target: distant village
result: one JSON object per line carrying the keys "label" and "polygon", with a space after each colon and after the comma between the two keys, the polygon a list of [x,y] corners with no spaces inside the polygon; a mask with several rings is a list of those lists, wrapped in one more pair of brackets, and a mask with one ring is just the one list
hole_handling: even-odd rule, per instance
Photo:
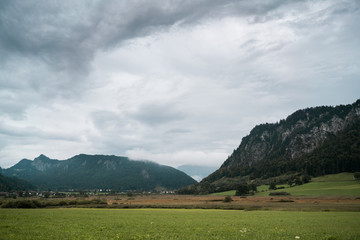
{"label": "distant village", "polygon": [[0,198],[12,198],[25,197],[23,198],[29,197],[50,198],[54,198],[77,197],[86,197],[103,195],[107,196],[116,195],[126,195],[131,196],[136,195],[165,194],[175,194],[175,191],[171,190],[167,190],[155,191],[157,190],[149,191],[141,191],[131,190],[118,192],[114,190],[110,189],[82,190],[69,189],[66,191],[31,191],[33,190],[24,191],[0,192]]}

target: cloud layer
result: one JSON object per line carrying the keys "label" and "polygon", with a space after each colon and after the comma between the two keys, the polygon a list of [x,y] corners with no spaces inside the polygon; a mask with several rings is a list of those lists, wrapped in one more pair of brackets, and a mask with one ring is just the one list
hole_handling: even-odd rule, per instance
{"label": "cloud layer", "polygon": [[360,4],[357,0],[291,1],[217,1],[162,1],[31,1],[4,0],[0,4],[0,165],[7,168],[22,158],[33,158],[42,153],[54,158],[63,159],[79,153],[126,155],[133,158],[147,159],[174,166],[191,163],[201,165],[219,166],[256,124],[277,121],[298,109],[312,106],[346,104],[359,99],[360,80],[360,66],[358,55],[360,44]]}

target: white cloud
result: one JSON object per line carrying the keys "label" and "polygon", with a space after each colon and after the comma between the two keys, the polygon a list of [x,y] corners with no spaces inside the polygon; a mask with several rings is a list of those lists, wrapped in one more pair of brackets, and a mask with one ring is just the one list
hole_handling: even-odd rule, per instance
{"label": "white cloud", "polygon": [[133,159],[140,160],[146,160],[150,157],[152,160],[162,164],[171,165],[175,167],[186,164],[191,164],[209,166],[215,166],[220,167],[220,163],[222,163],[222,159],[226,158],[228,156],[226,152],[223,152],[216,149],[204,152],[205,151],[191,150],[186,150],[175,152],[164,152],[156,153],[139,148],[137,148],[126,151],[126,155]]}
{"label": "white cloud", "polygon": [[79,153],[115,154],[155,161],[174,166],[190,163],[219,166],[256,124],[278,121],[299,108],[321,105],[349,104],[358,98],[360,67],[358,59],[359,41],[358,27],[360,6],[356,0],[338,1],[245,1],[158,1],[149,2],[143,1],[128,2],[120,1],[96,2],[80,1],[76,3],[65,1],[54,5],[48,2],[41,2],[33,7],[32,2],[12,1],[0,2],[0,54],[4,56],[0,60],[0,166],[5,167],[15,163],[25,157],[32,158],[43,153],[53,158],[64,159]]}

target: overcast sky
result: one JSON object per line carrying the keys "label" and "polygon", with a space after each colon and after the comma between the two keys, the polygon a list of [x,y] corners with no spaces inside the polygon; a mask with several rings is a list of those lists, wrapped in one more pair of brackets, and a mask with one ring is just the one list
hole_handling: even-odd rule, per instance
{"label": "overcast sky", "polygon": [[81,153],[121,155],[136,159],[145,159],[172,166],[188,164],[220,166],[255,125],[267,122],[271,123],[283,119],[298,109],[323,105],[350,104],[360,97],[360,0],[293,1],[273,0],[141,0],[97,1],[1,0],[0,5],[0,167],[8,168],[23,158],[33,159],[42,153],[60,161]]}

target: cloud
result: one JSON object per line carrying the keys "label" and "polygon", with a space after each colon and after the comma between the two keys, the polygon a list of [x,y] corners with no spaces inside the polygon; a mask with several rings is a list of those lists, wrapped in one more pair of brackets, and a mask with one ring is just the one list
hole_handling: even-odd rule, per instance
{"label": "cloud", "polygon": [[34,57],[38,57],[58,71],[82,72],[87,70],[97,51],[109,49],[120,45],[127,40],[152,34],[154,32],[163,30],[177,24],[191,24],[207,19],[223,17],[229,15],[239,15],[262,14],[275,8],[279,5],[279,1],[264,3],[260,1],[256,2],[220,1],[150,1],[90,1],[79,1],[75,3],[71,1],[52,2],[44,1],[2,1],[0,8],[1,27],[0,40],[0,50],[9,55],[14,53]]}
{"label": "cloud", "polygon": [[125,155],[157,161],[171,165],[197,162],[204,164],[220,165],[255,124],[277,121],[300,108],[322,105],[349,104],[358,98],[360,67],[358,63],[359,35],[358,27],[360,6],[357,0],[289,1],[272,0],[268,1],[201,0],[195,1],[59,1],[0,1],[0,118],[1,144],[0,165],[8,165],[24,157],[32,158],[42,153],[54,158],[64,159],[81,152]]}
{"label": "cloud", "polygon": [[135,148],[127,151],[126,155],[133,159],[140,160],[146,160],[150,157],[154,161],[156,161],[162,164],[167,164],[171,161],[172,166],[178,167],[178,166],[186,164],[194,164],[196,161],[196,165],[213,166],[220,167],[219,163],[219,159],[223,159],[227,156],[225,152],[218,151],[214,152],[205,152],[197,150],[187,150],[179,151],[172,153],[156,153],[139,148]]}
{"label": "cloud", "polygon": [[140,107],[135,113],[131,114],[133,117],[141,122],[151,125],[151,126],[161,124],[165,124],[174,121],[180,120],[184,118],[184,114],[180,112],[175,110],[175,108],[174,104],[170,104],[169,103],[165,104],[146,104]]}

